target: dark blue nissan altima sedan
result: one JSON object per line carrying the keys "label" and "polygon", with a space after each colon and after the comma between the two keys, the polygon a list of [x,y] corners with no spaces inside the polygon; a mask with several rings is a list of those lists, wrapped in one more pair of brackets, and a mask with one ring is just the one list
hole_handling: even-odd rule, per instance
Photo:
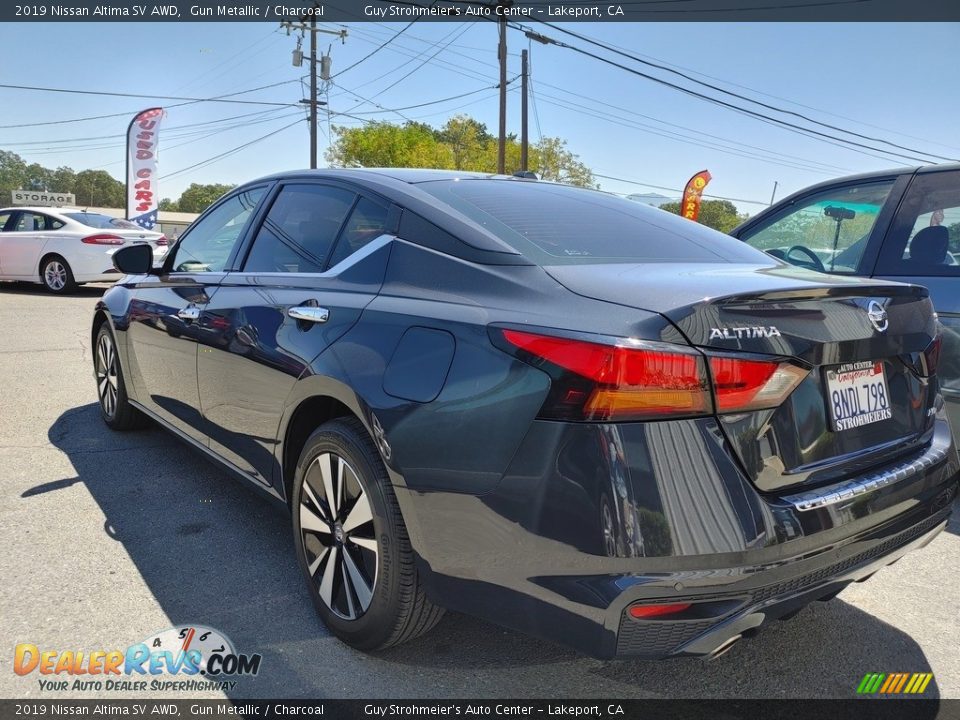
{"label": "dark blue nissan altima sedan", "polygon": [[330,170],[283,173],[248,183],[223,196],[190,227],[156,270],[147,246],[121,249],[114,260],[124,277],[98,302],[91,329],[102,418],[112,429],[132,429],[150,418],[291,509],[296,552],[309,594],[332,633],[356,648],[375,651],[425,633],[448,607],[602,656],[718,655],[771,619],[786,617],[814,600],[825,600],[932,540],[944,527],[957,489],[958,463],[936,375],[941,340],[927,291],[915,285],[825,275],[799,268],[684,219],[605,193],[519,178],[424,170]]}

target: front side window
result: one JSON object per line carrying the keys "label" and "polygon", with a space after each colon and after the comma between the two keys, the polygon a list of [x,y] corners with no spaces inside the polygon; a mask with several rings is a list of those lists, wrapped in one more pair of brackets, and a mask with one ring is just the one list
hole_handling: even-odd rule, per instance
{"label": "front side window", "polygon": [[918,175],[910,185],[892,228],[884,243],[877,269],[878,274],[893,276],[960,276],[960,172],[950,171]]}
{"label": "front side window", "polygon": [[341,188],[310,184],[292,184],[283,187],[270,209],[254,241],[244,266],[244,272],[273,272],[318,273],[322,271],[343,224],[356,198],[356,194]]}
{"label": "front side window", "polygon": [[820,192],[799,201],[799,205],[744,233],[739,237],[753,247],[795,265],[824,272],[853,274],[857,272],[872,231],[893,185],[894,179],[855,185],[849,185]]}
{"label": "front side window", "polygon": [[258,187],[239,193],[222,202],[207,214],[195,222],[174,248],[172,261],[169,267],[175,272],[222,272],[248,221],[264,194],[266,188]]}

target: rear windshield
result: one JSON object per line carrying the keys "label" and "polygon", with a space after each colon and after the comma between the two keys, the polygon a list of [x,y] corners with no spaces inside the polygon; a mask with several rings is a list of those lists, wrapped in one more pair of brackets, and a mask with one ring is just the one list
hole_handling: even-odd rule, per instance
{"label": "rear windshield", "polygon": [[115,218],[102,214],[94,213],[79,212],[75,213],[63,213],[63,215],[90,227],[98,229],[143,229],[136,224],[127,220]]}
{"label": "rear windshield", "polygon": [[418,187],[457,210],[492,233],[525,256],[541,264],[608,262],[759,262],[769,264],[770,258],[739,241],[691,221],[646,205],[602,192],[542,182],[464,179],[422,182]]}

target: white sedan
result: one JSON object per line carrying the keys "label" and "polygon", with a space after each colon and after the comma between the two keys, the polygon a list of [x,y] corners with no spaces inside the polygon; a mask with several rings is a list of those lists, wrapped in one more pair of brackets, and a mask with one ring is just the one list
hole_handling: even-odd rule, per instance
{"label": "white sedan", "polygon": [[0,281],[25,281],[43,284],[50,293],[65,293],[84,283],[116,280],[119,276],[112,264],[112,254],[122,247],[133,244],[146,243],[152,246],[155,264],[161,263],[168,249],[168,239],[161,233],[144,229],[132,222],[80,209],[37,207],[0,208]]}

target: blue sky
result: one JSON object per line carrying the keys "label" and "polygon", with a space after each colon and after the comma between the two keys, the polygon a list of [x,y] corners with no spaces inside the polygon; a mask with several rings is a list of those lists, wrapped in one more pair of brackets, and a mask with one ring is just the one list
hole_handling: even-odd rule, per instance
{"label": "blue sky", "polygon": [[[564,26],[656,61],[692,71],[697,77],[825,122],[951,158],[960,158],[960,141],[955,130],[960,108],[955,69],[947,54],[958,36],[958,24],[673,24],[583,23]],[[855,172],[920,163],[896,157],[875,157],[805,137],[697,100],[566,49],[533,43],[532,63],[538,125],[531,116],[531,137],[560,136],[594,172],[637,182],[633,184],[599,178],[603,189],[624,193],[669,192],[652,186],[680,188],[692,173],[707,167],[714,177],[707,194],[736,198],[742,211],[757,212],[769,199],[775,180],[779,197],[817,181]],[[297,41],[272,23],[30,23],[1,25],[0,83],[118,92],[209,97],[279,82],[288,83],[236,99],[293,103],[303,97],[299,80],[308,67],[294,68],[289,60]],[[161,137],[161,197],[176,197],[189,183],[238,183],[270,172],[308,166],[308,133],[305,121],[282,130],[304,114],[303,109],[205,102],[170,109]],[[340,76],[331,90],[331,109],[402,122],[399,115],[379,110],[405,107],[491,86],[497,82],[496,28],[492,23],[456,24],[423,22],[414,25],[376,55]],[[65,123],[59,121],[95,115],[135,111],[153,104],[149,99],[86,96],[0,89],[0,125],[52,122],[59,124],[0,129],[0,147],[45,165],[103,169],[122,179],[124,117]],[[351,23],[345,45],[330,36],[334,73],[353,64],[407,23]],[[463,99],[402,112],[405,117],[439,125],[453,114],[467,113],[497,130],[497,90],[489,89]],[[509,31],[510,78],[519,73],[519,51],[529,43],[520,32]],[[231,155],[184,173],[178,171],[275,131],[279,132]],[[518,81],[510,94],[508,128],[519,134],[520,101]],[[586,47],[583,42],[541,27],[540,32]],[[357,125],[360,121],[340,116],[333,124]]]}

